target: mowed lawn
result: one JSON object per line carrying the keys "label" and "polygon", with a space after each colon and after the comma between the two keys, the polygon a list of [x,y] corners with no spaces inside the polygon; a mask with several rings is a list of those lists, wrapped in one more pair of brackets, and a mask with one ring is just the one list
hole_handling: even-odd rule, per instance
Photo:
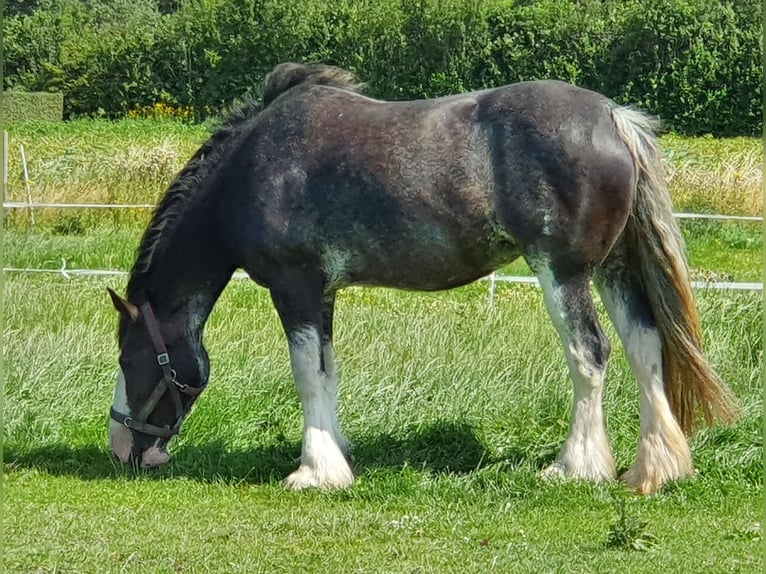
{"label": "mowed lawn", "polygon": [[[578,482],[544,482],[537,473],[554,459],[568,432],[572,388],[559,342],[535,286],[499,284],[494,306],[488,305],[486,281],[444,293],[420,294],[380,289],[348,289],[338,296],[335,346],[342,366],[340,419],[354,446],[355,486],[338,492],[289,492],[280,480],[296,468],[303,420],[289,370],[286,342],[267,292],[244,279],[231,282],[212,314],[205,333],[212,364],[211,383],[171,447],[172,463],[159,471],[137,472],[114,463],[108,452],[108,417],[117,365],[116,315],[105,287],[124,291],[126,277],[77,277],[8,273],[4,276],[3,563],[7,572],[260,572],[361,573],[568,572],[695,573],[762,572],[763,454],[763,314],[761,292],[697,290],[707,354],[742,402],[743,416],[735,425],[701,430],[691,441],[697,477],[669,485],[658,495],[638,498],[616,482],[597,486]],[[102,201],[152,203],[206,132],[177,124],[82,122],[55,126],[12,127],[11,138],[23,138],[31,162],[32,192],[37,201]],[[147,212],[39,211],[34,230],[21,210],[9,215],[3,252],[4,267],[67,268],[128,270]],[[750,214],[760,211],[760,143],[667,137],[678,209]],[[763,241],[759,227],[749,223],[684,222],[694,276],[699,279],[761,281]],[[620,470],[632,464],[639,430],[637,390],[614,330],[599,307],[613,349],[605,395],[607,426]],[[11,177],[11,200],[24,197],[23,182]],[[522,262],[505,271],[528,274]]]}
{"label": "mowed lawn", "polygon": [[[116,313],[110,308],[105,286],[124,287],[124,278],[75,278],[5,275],[4,345],[6,378],[4,420],[5,568],[16,572],[761,572],[762,450],[762,333],[760,293],[698,292],[707,349],[714,364],[742,400],[745,415],[736,426],[703,430],[692,442],[698,477],[666,487],[660,495],[641,499],[617,484],[543,483],[536,473],[552,460],[567,434],[572,389],[558,342],[536,287],[500,285],[494,308],[488,305],[486,282],[439,294],[416,294],[378,289],[342,291],[337,308],[337,350],[342,362],[341,419],[354,447],[357,484],[343,492],[288,492],[279,481],[294,468],[300,451],[301,415],[289,371],[285,341],[266,292],[247,281],[232,281],[213,313],[205,335],[213,366],[212,381],[173,446],[173,463],[158,472],[134,472],[112,463],[107,448],[107,426],[116,366]],[[637,391],[611,326],[604,322],[615,349],[608,376],[605,403],[608,427],[620,469],[631,464],[638,432]],[[609,547],[610,534],[625,534],[625,544]]]}

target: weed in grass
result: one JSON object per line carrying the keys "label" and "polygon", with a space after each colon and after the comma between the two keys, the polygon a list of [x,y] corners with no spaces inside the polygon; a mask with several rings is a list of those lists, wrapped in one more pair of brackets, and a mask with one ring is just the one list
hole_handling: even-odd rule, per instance
{"label": "weed in grass", "polygon": [[625,500],[624,498],[616,498],[614,502],[618,513],[617,521],[610,526],[607,538],[606,547],[610,549],[642,551],[648,550],[657,544],[658,540],[654,535],[647,531],[648,522],[640,520],[627,514]]}

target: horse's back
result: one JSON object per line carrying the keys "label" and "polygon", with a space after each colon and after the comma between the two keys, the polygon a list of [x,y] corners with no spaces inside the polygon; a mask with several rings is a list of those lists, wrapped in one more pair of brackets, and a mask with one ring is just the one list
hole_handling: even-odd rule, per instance
{"label": "horse's back", "polygon": [[[600,178],[614,170],[613,157],[621,152],[610,138],[609,101],[600,95],[558,82],[530,82],[431,100],[404,102],[382,102],[335,88],[314,85],[279,99],[262,113],[235,162],[252,176],[243,197],[234,203],[255,208],[234,213],[250,242],[247,248],[270,259],[310,261],[328,271],[337,287],[357,282],[420,289],[439,289],[469,282],[524,253],[528,246],[545,245],[547,236],[572,236],[571,222],[594,217],[580,208],[594,198],[584,197],[585,189],[606,187]],[[600,211],[613,212],[623,204],[609,192],[599,195]]]}
{"label": "horse's back", "polygon": [[265,111],[236,162],[253,174],[253,184],[243,193],[257,195],[257,202],[246,199],[235,201],[259,208],[234,214],[259,252],[281,250],[270,256],[319,261],[339,286],[355,283],[375,284],[418,289],[439,289],[469,282],[491,271],[496,265],[517,255],[511,242],[498,247],[489,228],[494,207],[486,141],[477,122],[477,102],[471,97],[457,98],[434,106],[434,102],[384,103],[330,88],[316,86],[284,101],[276,100],[274,109]]}

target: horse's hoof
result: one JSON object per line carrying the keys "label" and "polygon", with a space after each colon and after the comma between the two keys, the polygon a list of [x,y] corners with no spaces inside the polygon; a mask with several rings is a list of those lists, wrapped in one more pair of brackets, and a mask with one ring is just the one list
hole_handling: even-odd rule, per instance
{"label": "horse's hoof", "polygon": [[557,461],[540,471],[539,475],[542,480],[549,481],[557,481],[566,479],[567,475],[563,466]]}
{"label": "horse's hoof", "polygon": [[344,488],[350,486],[354,481],[354,476],[349,469],[334,473],[320,473],[317,470],[305,465],[301,465],[297,470],[284,479],[283,484],[288,488],[292,490],[301,490],[309,488],[329,489]]}
{"label": "horse's hoof", "polygon": [[614,471],[608,468],[572,468],[562,462],[557,460],[540,472],[540,476],[543,480],[550,481],[577,480],[586,480],[595,483],[602,483],[613,479],[615,475]]}
{"label": "horse's hoof", "polygon": [[640,439],[636,459],[629,469],[619,478],[630,488],[641,494],[650,495],[659,491],[666,482],[692,477],[695,473],[689,447],[680,429],[675,425],[658,432],[648,433]]}
{"label": "horse's hoof", "polygon": [[630,489],[641,495],[653,495],[660,491],[665,484],[671,481],[680,480],[690,478],[696,474],[694,470],[690,469],[682,473],[664,476],[657,473],[648,473],[644,470],[637,468],[635,464],[620,476],[620,480]]}

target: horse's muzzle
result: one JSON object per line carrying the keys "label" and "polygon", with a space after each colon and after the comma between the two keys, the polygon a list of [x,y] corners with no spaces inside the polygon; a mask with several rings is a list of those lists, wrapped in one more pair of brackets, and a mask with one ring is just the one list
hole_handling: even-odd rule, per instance
{"label": "horse's muzzle", "polygon": [[167,451],[167,445],[152,445],[142,453],[140,460],[140,467],[144,469],[157,468],[169,462],[170,456]]}
{"label": "horse's muzzle", "polygon": [[133,433],[125,426],[112,420],[110,431],[110,449],[115,458],[124,464],[132,464],[144,469],[155,468],[163,465],[170,461],[170,456],[167,450],[168,440],[146,436],[146,442],[141,442],[141,433]]}

